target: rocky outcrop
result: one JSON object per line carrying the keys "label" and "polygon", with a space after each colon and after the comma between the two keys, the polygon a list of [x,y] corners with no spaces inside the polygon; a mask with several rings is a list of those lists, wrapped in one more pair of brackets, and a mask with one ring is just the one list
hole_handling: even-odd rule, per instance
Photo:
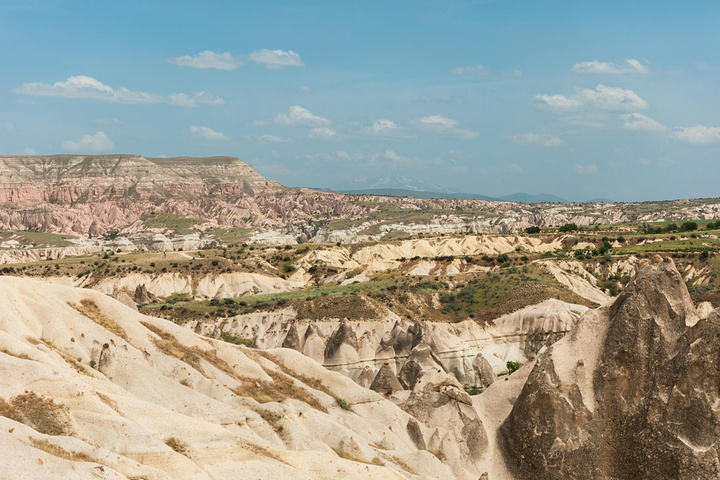
{"label": "rocky outcrop", "polygon": [[146,288],[145,284],[141,284],[136,286],[134,293],[133,299],[136,304],[144,305],[150,303],[151,299]]}
{"label": "rocky outcrop", "polygon": [[[446,372],[433,356],[429,348],[424,345],[417,345],[400,374],[405,388],[410,387],[411,393],[401,407],[418,420],[437,429],[431,437],[425,441],[428,449],[443,452],[454,452],[476,461],[480,459],[488,445],[487,437],[479,416],[472,403],[471,397],[465,391],[454,375]],[[448,434],[441,434],[439,428],[448,429]]]}
{"label": "rocky outcrop", "polygon": [[[305,189],[289,189],[262,176],[249,165],[233,157],[193,157],[153,158],[136,155],[56,155],[52,156],[0,156],[0,230],[36,230],[80,236],[100,236],[113,231],[132,232],[166,230],[148,217],[155,214],[203,220],[203,224],[219,227],[249,227],[256,231],[257,242],[290,243],[308,240],[313,243],[354,243],[381,239],[388,234],[402,232],[408,235],[516,233],[532,225],[549,226],[569,223],[588,225],[720,217],[720,204],[716,201],[681,201],[652,210],[639,209],[633,204],[538,204],[531,206],[518,203],[477,200],[408,198],[383,196],[368,197]],[[424,221],[377,217],[378,207],[382,203],[410,216],[419,210],[457,212],[431,215]],[[352,220],[354,226],[343,229],[321,227],[329,218]]]}
{"label": "rocky outcrop", "polygon": [[256,312],[211,322],[194,321],[187,324],[188,328],[207,335],[216,335],[219,327],[231,335],[242,338],[255,338],[259,348],[275,348],[283,346],[297,350],[330,368],[357,380],[368,377],[372,381],[380,368],[386,363],[400,376],[400,382],[410,389],[403,379],[403,369],[409,360],[419,359],[419,352],[426,352],[448,372],[452,373],[462,385],[468,388],[485,388],[507,372],[506,363],[512,361],[524,363],[534,358],[538,351],[556,341],[574,326],[577,319],[589,308],[552,299],[498,318],[484,327],[473,321],[465,321],[454,324],[430,322],[410,322],[388,311],[380,318],[370,321],[326,320],[318,321],[298,320],[292,307],[270,312]]}
{"label": "rocky outcrop", "polygon": [[612,305],[588,313],[578,323],[574,330],[540,356],[509,416],[500,431],[507,459],[523,479],[649,479],[668,478],[688,480],[717,478],[720,473],[720,418],[716,407],[720,401],[720,370],[717,360],[720,356],[720,315],[716,310],[703,319],[697,315],[682,277],[670,259],[657,258],[642,263],[635,278]]}

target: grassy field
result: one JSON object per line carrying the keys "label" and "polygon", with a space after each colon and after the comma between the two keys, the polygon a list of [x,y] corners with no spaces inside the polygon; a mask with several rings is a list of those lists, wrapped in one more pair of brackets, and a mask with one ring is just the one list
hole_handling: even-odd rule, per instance
{"label": "grassy field", "polygon": [[25,246],[31,245],[35,247],[62,247],[71,246],[72,242],[68,241],[74,236],[43,232],[29,231],[0,231],[0,242],[6,242],[12,240],[17,241],[20,245]]}
{"label": "grassy field", "polygon": [[205,222],[201,219],[197,218],[184,217],[163,213],[152,212],[148,215],[144,216],[142,220],[148,228],[158,228],[175,232],[178,235],[186,235],[195,232],[194,226]]}

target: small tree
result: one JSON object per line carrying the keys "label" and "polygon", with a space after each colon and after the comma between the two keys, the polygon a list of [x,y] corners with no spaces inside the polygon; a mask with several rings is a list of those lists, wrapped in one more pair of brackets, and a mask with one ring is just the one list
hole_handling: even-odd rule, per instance
{"label": "small tree", "polygon": [[580,228],[574,223],[567,223],[560,227],[559,228],[559,232],[571,232],[576,231]]}
{"label": "small tree", "polygon": [[682,223],[680,227],[680,231],[686,232],[689,231],[694,231],[698,229],[698,224],[695,222],[691,221],[687,221],[687,222]]}

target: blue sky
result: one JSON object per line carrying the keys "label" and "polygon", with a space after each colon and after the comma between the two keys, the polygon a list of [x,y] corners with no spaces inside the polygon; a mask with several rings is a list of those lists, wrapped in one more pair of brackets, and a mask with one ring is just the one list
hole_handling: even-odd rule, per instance
{"label": "blue sky", "polygon": [[400,174],[467,192],[496,196],[517,192],[550,193],[574,200],[604,197],[625,201],[720,196],[720,29],[720,2],[712,1],[401,1],[143,2],[2,0],[0,8],[0,154],[135,153],[147,156],[232,155],[247,161],[265,175],[290,186],[332,187],[359,178]]}

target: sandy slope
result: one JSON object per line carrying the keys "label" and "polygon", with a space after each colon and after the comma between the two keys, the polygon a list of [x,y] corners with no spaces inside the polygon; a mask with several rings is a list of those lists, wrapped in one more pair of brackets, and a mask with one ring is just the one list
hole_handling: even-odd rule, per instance
{"label": "sandy slope", "polygon": [[[451,450],[437,452],[445,461],[418,447],[407,431],[410,416],[388,400],[339,374],[330,372],[296,351],[279,349],[264,353],[204,338],[166,321],[141,315],[101,293],[5,276],[0,279],[0,352],[0,398],[11,403],[28,390],[63,405],[66,413],[39,412],[41,416],[65,419],[66,435],[47,436],[22,423],[0,416],[0,450],[4,466],[0,478],[262,479],[332,479],[339,478],[380,479],[416,478],[431,479],[477,479],[483,471],[477,460],[456,457]],[[419,424],[428,446],[441,445],[451,432]],[[67,452],[82,452],[87,462],[64,458],[37,446],[43,439]],[[260,404],[251,397],[267,394],[279,401]],[[352,412],[339,408],[336,397],[349,402]],[[166,444],[172,436],[182,447],[175,451]]]}

